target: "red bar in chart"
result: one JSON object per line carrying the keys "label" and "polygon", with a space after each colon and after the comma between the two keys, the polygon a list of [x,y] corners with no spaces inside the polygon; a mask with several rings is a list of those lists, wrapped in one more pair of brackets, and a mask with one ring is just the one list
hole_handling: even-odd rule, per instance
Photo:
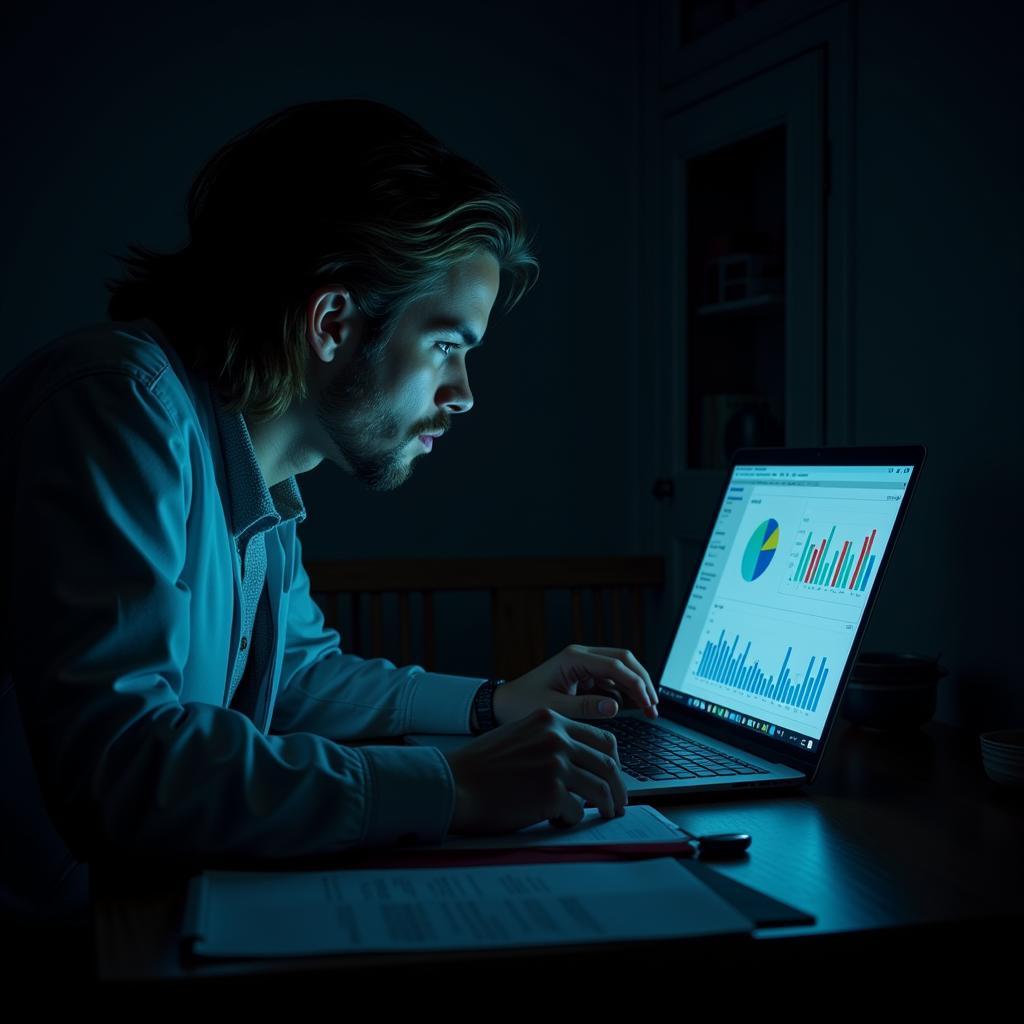
{"label": "red bar in chart", "polygon": [[811,554],[808,561],[806,571],[803,577],[803,582],[807,583],[813,570],[814,563],[818,553],[818,548],[816,547],[811,549]]}
{"label": "red bar in chart", "polygon": [[866,538],[859,558],[851,579],[849,586],[850,589],[854,589],[856,585],[861,566],[864,560],[870,552],[877,532],[877,530],[873,529],[870,538]]}
{"label": "red bar in chart", "polygon": [[814,552],[806,575],[804,579],[805,583],[809,582],[816,570],[818,561],[824,548],[826,541],[824,537],[821,544]]}
{"label": "red bar in chart", "polygon": [[836,586],[836,581],[844,564],[847,551],[850,545],[850,541],[845,541],[839,557],[836,563],[835,570],[830,584],[831,588]]}
{"label": "red bar in chart", "polygon": [[[852,579],[856,579],[857,574],[863,561],[865,552],[868,542],[868,536],[863,540],[861,551],[852,575]],[[850,586],[852,590],[852,580]]]}

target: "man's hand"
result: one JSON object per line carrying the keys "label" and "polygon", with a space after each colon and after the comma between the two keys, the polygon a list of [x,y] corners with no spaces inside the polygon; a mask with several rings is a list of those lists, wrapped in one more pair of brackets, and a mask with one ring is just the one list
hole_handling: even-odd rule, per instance
{"label": "man's hand", "polygon": [[616,737],[608,731],[566,718],[553,710],[542,708],[519,720],[498,727],[454,751],[444,753],[451,768],[456,788],[456,803],[449,832],[453,834],[503,834],[549,819],[556,825],[571,826],[582,820],[584,803],[590,801],[607,818],[622,816],[628,799],[619,767]]}
{"label": "man's hand", "polygon": [[494,693],[494,714],[497,725],[520,720],[539,708],[549,708],[568,718],[612,718],[623,704],[643,708],[649,717],[657,717],[657,694],[647,671],[629,651],[622,649],[571,645],[534,670],[497,688]]}

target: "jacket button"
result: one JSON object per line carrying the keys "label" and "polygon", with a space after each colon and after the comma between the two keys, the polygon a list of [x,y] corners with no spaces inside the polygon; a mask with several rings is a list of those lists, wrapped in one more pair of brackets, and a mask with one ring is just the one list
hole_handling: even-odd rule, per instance
{"label": "jacket button", "polygon": [[244,651],[247,647],[247,638],[243,636],[240,642],[240,650]]}

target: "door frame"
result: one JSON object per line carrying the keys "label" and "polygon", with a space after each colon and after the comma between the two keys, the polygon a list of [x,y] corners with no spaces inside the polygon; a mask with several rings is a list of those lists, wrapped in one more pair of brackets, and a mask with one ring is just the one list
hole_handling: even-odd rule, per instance
{"label": "door frame", "polygon": [[[666,121],[676,113],[811,51],[820,51],[824,89],[821,111],[823,119],[824,258],[821,308],[823,347],[821,371],[825,406],[821,444],[848,445],[854,438],[852,352],[853,181],[855,0],[830,5],[796,0],[788,7],[777,5],[750,13],[769,24],[765,38],[751,38],[753,22],[742,18],[715,35],[674,50],[670,45],[672,4],[640,5],[637,98],[639,133],[635,283],[636,337],[632,378],[636,387],[634,424],[631,546],[635,552],[661,552],[666,560],[666,586],[654,619],[656,653],[666,651],[693,568],[681,565],[672,532],[673,504],[687,499],[684,493],[660,502],[653,497],[654,480],[672,476],[670,429],[676,414],[665,405],[664,375],[670,371],[675,317],[671,300],[662,290],[662,226],[668,216],[662,193],[665,154],[662,139]],[[726,43],[736,51],[722,57]]]}

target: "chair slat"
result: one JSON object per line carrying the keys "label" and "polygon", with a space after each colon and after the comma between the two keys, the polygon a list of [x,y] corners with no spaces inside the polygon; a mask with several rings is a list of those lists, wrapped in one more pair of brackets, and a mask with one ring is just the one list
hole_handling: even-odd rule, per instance
{"label": "chair slat", "polygon": [[382,598],[381,593],[375,591],[371,596],[371,658],[380,658],[383,654]]}
{"label": "chair slat", "polygon": [[364,649],[362,641],[361,622],[361,602],[362,594],[356,590],[351,596],[351,634],[347,649],[356,654],[361,655]]}
{"label": "chair slat", "polygon": [[399,600],[400,637],[401,665],[410,664],[413,660],[411,646],[411,632],[412,628],[410,600],[408,591],[403,591],[398,594]]}
{"label": "chair slat", "polygon": [[648,671],[652,671],[651,667],[646,665],[646,658],[644,628],[644,597],[643,590],[639,587],[632,588],[633,600],[633,645],[631,649],[637,658],[644,664]]}
{"label": "chair slat", "polygon": [[611,587],[612,603],[612,639],[614,647],[623,648],[623,627],[620,600],[620,587]]}
{"label": "chair slat", "polygon": [[422,600],[424,640],[425,655],[424,660],[424,667],[426,671],[436,671],[436,649],[433,593],[429,590],[421,590]]}
{"label": "chair slat", "polygon": [[605,631],[605,622],[603,590],[600,586],[591,588],[593,600],[594,639],[590,643],[602,646],[606,645],[607,639]]}

